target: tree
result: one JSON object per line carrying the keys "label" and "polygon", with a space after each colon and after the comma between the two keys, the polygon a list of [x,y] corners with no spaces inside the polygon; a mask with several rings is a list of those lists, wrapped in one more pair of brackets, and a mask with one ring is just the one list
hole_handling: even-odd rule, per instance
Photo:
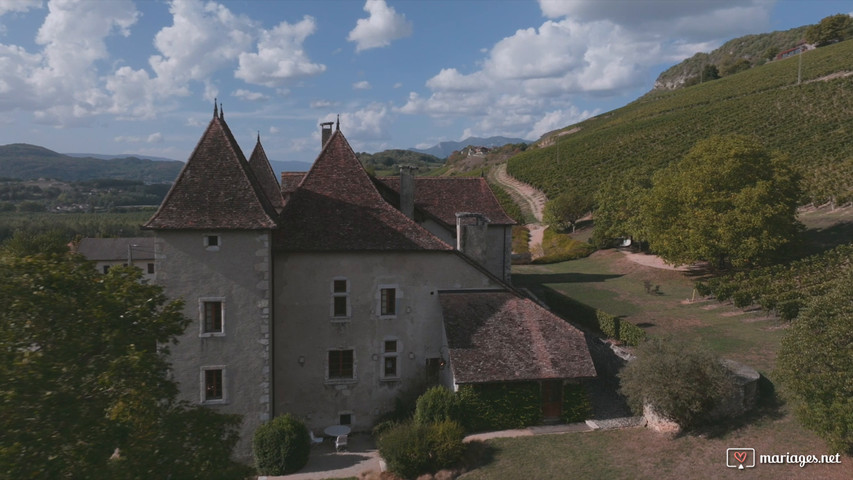
{"label": "tree", "polygon": [[596,194],[594,202],[597,206],[593,215],[595,226],[592,239],[594,243],[600,247],[604,247],[614,239],[622,237],[632,237],[636,240],[645,240],[645,235],[642,223],[638,221],[640,208],[651,187],[650,174],[637,170],[633,170],[619,176],[615,176],[604,182]]}
{"label": "tree", "polygon": [[845,40],[853,36],[853,17],[847,14],[836,14],[822,19],[818,24],[812,25],[807,29],[805,37],[807,42],[816,44],[818,46],[824,46],[836,42]]}
{"label": "tree", "polygon": [[628,363],[620,373],[620,392],[625,395],[634,412],[641,412],[646,404],[652,405],[655,410],[687,429],[703,422],[715,406],[732,393],[734,384],[726,369],[715,356],[703,349],[677,341],[668,337],[654,337],[637,347],[636,358]]}
{"label": "tree", "polygon": [[563,193],[547,203],[543,213],[543,221],[558,230],[564,231],[571,227],[573,232],[577,221],[592,210],[593,204],[592,199],[588,196],[579,193],[573,190],[569,192]]}
{"label": "tree", "polygon": [[177,387],[168,377],[168,347],[189,323],[181,314],[181,302],[167,302],[159,287],[141,283],[138,268],[114,267],[107,276],[100,274],[80,256],[64,253],[21,256],[5,250],[0,253],[0,376],[3,380],[0,401],[0,470],[11,478],[245,478],[247,468],[230,460],[230,453],[237,440],[240,417],[222,415],[199,406],[194,407],[176,400]]}
{"label": "tree", "polygon": [[791,325],[782,341],[778,366],[781,381],[795,400],[795,411],[804,426],[815,431],[830,444],[831,448],[853,453],[853,273],[847,272],[824,296],[814,297]]}
{"label": "tree", "polygon": [[655,174],[652,187],[640,208],[640,217],[651,249],[669,262],[679,264],[707,261],[714,268],[742,267],[770,262],[782,253],[795,239],[801,227],[796,220],[796,210],[800,197],[799,179],[785,157],[768,153],[754,138],[738,135],[714,137],[698,142],[684,158]]}
{"label": "tree", "polygon": [[708,64],[703,67],[701,74],[701,81],[710,81],[715,80],[720,78],[720,74],[717,66],[713,64]]}

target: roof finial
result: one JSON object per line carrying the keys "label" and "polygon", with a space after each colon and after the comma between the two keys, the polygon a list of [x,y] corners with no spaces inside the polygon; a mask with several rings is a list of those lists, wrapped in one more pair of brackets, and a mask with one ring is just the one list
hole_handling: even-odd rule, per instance
{"label": "roof finial", "polygon": [[339,131],[340,129],[340,114],[337,115],[336,131]]}
{"label": "roof finial", "polygon": [[257,135],[257,143],[260,143],[260,133],[258,130]]}
{"label": "roof finial", "polygon": [[220,101],[220,120],[223,120],[224,122],[224,107]]}
{"label": "roof finial", "polygon": [[214,111],[213,115],[215,119],[218,115],[217,100],[215,97],[214,102]]}

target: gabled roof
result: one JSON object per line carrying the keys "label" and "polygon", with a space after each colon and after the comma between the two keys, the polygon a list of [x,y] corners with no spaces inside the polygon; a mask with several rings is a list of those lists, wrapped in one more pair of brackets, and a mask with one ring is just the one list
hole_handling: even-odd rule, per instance
{"label": "gabled roof", "polygon": [[281,215],[280,228],[275,237],[275,245],[279,248],[294,251],[354,251],[432,250],[451,251],[452,247],[439,239],[388,204],[381,196],[340,130],[333,133],[315,162],[288,200]]}
{"label": "gabled roof", "polygon": [[[517,223],[506,214],[485,179],[481,177],[447,178],[432,178],[416,177],[415,182],[415,206],[444,224],[448,227],[455,228],[457,212],[474,212],[483,214],[489,219],[491,224],[502,225],[513,225]],[[377,179],[399,196],[400,190],[400,177],[383,177]]]}
{"label": "gabled roof", "polygon": [[214,113],[214,117],[156,213],[143,227],[153,229],[232,229],[251,230],[276,228],[275,209],[264,194],[261,185],[252,171],[223,118]]}
{"label": "gabled roof", "polygon": [[307,172],[282,172],[281,177],[281,191],[283,195],[293,193],[297,188],[301,182],[303,178],[307,175]]}
{"label": "gabled roof", "polygon": [[130,253],[132,258],[138,260],[154,260],[154,237],[133,237],[111,238],[91,238],[87,237],[81,239],[79,244],[76,249],[76,252],[93,261],[115,261],[128,259],[128,248],[132,249]]}
{"label": "gabled roof", "polygon": [[249,166],[260,184],[263,192],[269,201],[276,210],[280,211],[283,206],[283,200],[280,186],[278,182],[260,141],[259,135],[257,141],[248,161]]}
{"label": "gabled roof", "polygon": [[508,291],[464,291],[456,292],[440,291],[439,295],[453,375],[456,383],[479,383],[530,380],[591,378],[596,374],[584,333],[529,299]]}

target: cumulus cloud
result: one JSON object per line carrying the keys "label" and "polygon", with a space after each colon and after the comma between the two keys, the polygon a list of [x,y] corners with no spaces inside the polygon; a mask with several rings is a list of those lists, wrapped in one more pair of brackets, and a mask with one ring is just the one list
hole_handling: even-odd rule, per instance
{"label": "cumulus cloud", "polygon": [[353,84],[352,88],[356,90],[367,90],[371,88],[371,86],[369,82],[365,80],[364,81],[360,81]]}
{"label": "cumulus cloud", "polygon": [[388,46],[394,40],[410,36],[413,30],[411,23],[407,21],[405,15],[397,13],[393,7],[389,7],[384,0],[367,0],[363,9],[370,14],[368,18],[358,20],[355,28],[349,32],[347,40],[356,43],[356,52],[369,49]]}
{"label": "cumulus cloud", "polygon": [[588,118],[597,112],[578,109],[574,103],[589,96],[613,95],[630,88],[639,87],[653,69],[665,63],[676,62],[699,51],[708,51],[732,36],[754,30],[756,24],[767,23],[772,2],[765,0],[723,0],[711,2],[674,2],[663,0],[615,0],[604,2],[596,0],[539,0],[540,8],[547,19],[538,27],[523,28],[497,42],[489,48],[475,70],[466,72],[452,66],[445,67],[427,81],[428,95],[412,92],[406,102],[395,111],[406,114],[426,114],[438,119],[465,116],[480,118],[469,130],[482,135],[503,134],[533,139],[550,130]]}
{"label": "cumulus cloud", "polygon": [[314,109],[327,108],[335,105],[335,103],[329,100],[321,99],[323,100],[315,100],[310,102],[310,108]]}
{"label": "cumulus cloud", "polygon": [[302,45],[306,38],[315,32],[316,26],[313,17],[305,16],[302,21],[292,25],[286,22],[282,22],[271,30],[263,31],[257,49],[257,53],[240,53],[239,58],[239,67],[234,76],[247,82],[270,87],[277,87],[292,79],[319,74],[326,70],[325,65],[311,62],[307,55],[303,50]]}
{"label": "cumulus cloud", "polygon": [[8,12],[25,12],[34,8],[41,8],[43,1],[41,0],[3,0],[0,4],[0,16],[1,16]]}
{"label": "cumulus cloud", "polygon": [[[391,115],[388,108],[384,105],[379,103],[372,103],[359,110],[340,113],[340,128],[346,135],[348,140],[353,144],[354,148],[365,149],[367,145],[374,145],[378,142],[389,138],[388,132],[391,125]],[[333,121],[337,121],[337,116],[332,113],[321,118],[318,123]]]}
{"label": "cumulus cloud", "polygon": [[231,94],[238,98],[248,101],[264,101],[269,99],[269,96],[259,92],[256,92],[243,89],[238,89]]}
{"label": "cumulus cloud", "polygon": [[162,143],[163,141],[163,137],[162,133],[158,132],[151,134],[147,137],[147,138],[146,142],[150,144]]}

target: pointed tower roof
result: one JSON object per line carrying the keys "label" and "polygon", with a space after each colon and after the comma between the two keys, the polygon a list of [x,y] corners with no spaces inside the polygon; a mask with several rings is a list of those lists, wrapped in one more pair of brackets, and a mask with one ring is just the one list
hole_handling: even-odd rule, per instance
{"label": "pointed tower roof", "polygon": [[276,246],[290,251],[354,251],[436,250],[451,251],[452,247],[439,239],[386,202],[379,193],[342,133],[338,129],[326,143],[317,159],[288,201],[282,213],[279,234],[276,239]]}
{"label": "pointed tower roof", "polygon": [[250,167],[261,186],[263,191],[267,198],[275,209],[280,212],[283,207],[283,200],[281,188],[278,182],[260,141],[259,134],[257,141],[248,161]]}
{"label": "pointed tower roof", "polygon": [[153,229],[231,229],[246,230],[273,229],[276,225],[276,213],[228,127],[220,110],[218,117],[215,107],[214,116],[183,169],[156,213],[143,227]]}

